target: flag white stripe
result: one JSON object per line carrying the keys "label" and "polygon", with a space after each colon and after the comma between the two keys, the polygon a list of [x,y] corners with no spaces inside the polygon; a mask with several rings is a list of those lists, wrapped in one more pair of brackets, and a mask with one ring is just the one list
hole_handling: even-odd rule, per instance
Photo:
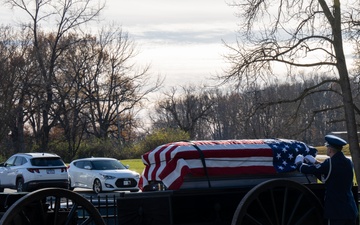
{"label": "flag white stripe", "polygon": [[163,182],[166,186],[170,186],[174,181],[180,177],[181,177],[181,169],[185,166],[187,166],[187,164],[184,159],[179,159],[178,161],[177,159],[176,169],[174,170],[169,174],[162,180]]}
{"label": "flag white stripe", "polygon": [[[212,145],[208,144],[210,145],[198,145],[198,146],[202,151],[207,150],[205,151],[218,150],[230,150],[253,149],[272,149],[266,144],[240,144]],[[151,152],[148,156],[149,161],[152,165],[152,163],[156,163],[158,161],[155,156],[155,155],[159,154],[159,160],[162,161],[166,161],[166,154],[175,146],[173,145],[169,145],[159,153],[157,152],[162,148],[160,147],[159,147]],[[190,145],[186,145],[182,146],[178,146],[173,150],[172,150],[170,154],[170,158],[176,158],[176,155],[179,153],[193,151],[197,151],[197,150],[194,146]]]}
{"label": "flag white stripe", "polygon": [[[273,165],[273,158],[271,157],[248,157],[246,158],[241,158],[237,160],[233,158],[232,159],[226,158],[228,159],[216,158],[209,158],[205,159],[206,167],[218,167],[222,168],[235,167],[256,166],[268,166],[272,167]],[[203,167],[202,163],[200,159],[188,159],[190,160],[185,160],[187,163],[190,169],[195,168],[201,168]]]}

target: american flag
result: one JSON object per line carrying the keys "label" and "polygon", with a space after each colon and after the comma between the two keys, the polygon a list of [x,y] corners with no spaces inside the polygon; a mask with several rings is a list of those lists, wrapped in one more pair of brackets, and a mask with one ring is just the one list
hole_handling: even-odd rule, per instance
{"label": "american flag", "polygon": [[205,176],[206,174],[210,176],[233,175],[270,174],[280,173],[293,171],[297,168],[294,163],[295,159],[298,154],[316,156],[317,150],[313,147],[309,146],[302,142],[293,140],[281,139],[251,139],[247,140],[236,140],[175,142],[162,145],[143,155],[142,158],[145,168],[139,183],[139,188],[143,187],[152,181],[161,182],[170,190],[175,190],[180,188],[186,175],[195,176]]}
{"label": "american flag", "polygon": [[297,155],[301,154],[304,156],[308,155],[312,155],[314,157],[316,156],[317,152],[316,148],[309,146],[302,142],[291,140],[267,140],[266,142],[270,147],[273,151],[273,165],[276,171],[280,173],[283,172],[288,172],[296,170],[296,166],[294,162]]}

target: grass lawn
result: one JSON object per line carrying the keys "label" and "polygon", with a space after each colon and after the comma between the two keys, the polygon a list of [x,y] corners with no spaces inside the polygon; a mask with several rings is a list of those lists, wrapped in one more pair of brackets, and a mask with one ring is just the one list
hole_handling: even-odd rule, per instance
{"label": "grass lawn", "polygon": [[[320,147],[315,147],[318,151],[318,155],[326,155],[326,147],[324,146],[318,146]],[[349,145],[345,145],[342,150],[345,155],[349,156],[351,155],[350,152]]]}
{"label": "grass lawn", "polygon": [[127,159],[125,160],[120,160],[122,164],[130,166],[129,167],[129,169],[137,172],[141,174],[145,166],[144,165],[141,159]]}

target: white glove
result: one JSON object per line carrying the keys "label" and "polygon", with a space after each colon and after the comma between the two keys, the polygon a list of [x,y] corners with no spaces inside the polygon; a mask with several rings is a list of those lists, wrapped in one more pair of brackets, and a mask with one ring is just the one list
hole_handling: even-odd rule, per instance
{"label": "white glove", "polygon": [[295,164],[297,165],[302,164],[304,160],[304,156],[300,154],[296,156],[295,160]]}
{"label": "white glove", "polygon": [[312,155],[306,155],[304,159],[305,163],[312,164],[313,164],[317,161],[316,160]]}

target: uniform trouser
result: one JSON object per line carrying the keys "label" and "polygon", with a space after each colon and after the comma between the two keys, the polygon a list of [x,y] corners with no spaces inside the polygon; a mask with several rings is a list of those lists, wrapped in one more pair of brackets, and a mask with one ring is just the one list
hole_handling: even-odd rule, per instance
{"label": "uniform trouser", "polygon": [[356,225],[356,220],[328,220],[328,225]]}

